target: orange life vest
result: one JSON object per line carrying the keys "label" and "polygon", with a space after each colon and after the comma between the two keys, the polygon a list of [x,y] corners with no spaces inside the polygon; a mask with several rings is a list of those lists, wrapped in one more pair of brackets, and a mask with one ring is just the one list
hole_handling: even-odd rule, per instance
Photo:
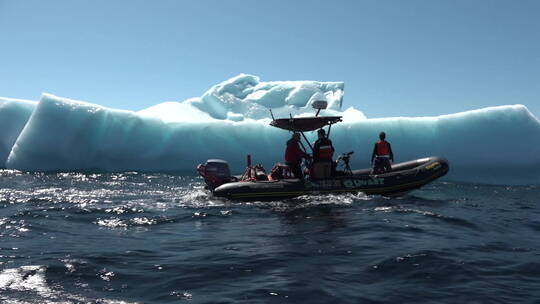
{"label": "orange life vest", "polygon": [[377,150],[376,148],[376,155],[381,156],[390,154],[390,149],[389,144],[385,141],[380,141],[376,143]]}
{"label": "orange life vest", "polygon": [[327,159],[331,160],[333,155],[332,146],[330,145],[323,145],[325,146],[320,146],[318,156],[319,159]]}

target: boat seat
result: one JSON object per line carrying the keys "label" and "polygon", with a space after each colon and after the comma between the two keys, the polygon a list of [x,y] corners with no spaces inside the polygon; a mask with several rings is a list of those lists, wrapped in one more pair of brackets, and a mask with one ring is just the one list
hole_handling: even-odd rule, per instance
{"label": "boat seat", "polygon": [[312,177],[316,179],[323,179],[332,177],[332,163],[330,162],[315,162],[312,166]]}

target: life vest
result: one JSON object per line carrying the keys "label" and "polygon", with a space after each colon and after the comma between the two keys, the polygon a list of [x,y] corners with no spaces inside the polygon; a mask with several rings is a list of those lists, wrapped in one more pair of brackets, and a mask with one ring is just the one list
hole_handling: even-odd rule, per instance
{"label": "life vest", "polygon": [[386,156],[390,155],[390,148],[389,144],[385,141],[380,141],[376,143],[376,155],[379,156]]}
{"label": "life vest", "polygon": [[321,145],[319,148],[318,159],[327,159],[332,160],[333,153],[331,145]]}

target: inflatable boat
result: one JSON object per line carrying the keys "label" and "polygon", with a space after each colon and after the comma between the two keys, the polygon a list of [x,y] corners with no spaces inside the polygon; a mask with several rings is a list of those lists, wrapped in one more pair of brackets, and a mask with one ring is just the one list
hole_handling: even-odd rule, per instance
{"label": "inflatable boat", "polygon": [[[319,179],[307,179],[286,178],[275,180],[257,180],[257,178],[249,180],[236,176],[225,177],[228,173],[222,174],[225,178],[224,183],[214,188],[209,187],[214,196],[243,201],[264,200],[281,200],[306,195],[314,195],[332,193],[355,193],[362,192],[368,194],[378,194],[388,196],[400,195],[419,188],[446,174],[449,169],[448,163],[444,158],[436,157],[430,157],[401,163],[393,164],[392,171],[381,174],[371,174],[372,169],[353,170],[348,174],[342,171],[336,171],[335,175],[329,178]],[[205,168],[211,168],[219,164],[222,170],[228,171],[227,162],[220,160],[210,160],[206,163]],[[210,170],[218,174],[218,170]],[[214,184],[210,181],[209,186]]]}
{"label": "inflatable boat", "polygon": [[[247,168],[241,176],[231,176],[229,166],[226,161],[218,159],[211,159],[198,166],[197,170],[207,184],[206,188],[212,192],[214,196],[235,200],[249,201],[258,200],[279,200],[292,198],[305,195],[314,195],[332,193],[355,193],[378,194],[388,196],[400,195],[419,188],[445,175],[449,169],[448,161],[441,157],[428,157],[400,163],[392,164],[391,169],[384,172],[375,172],[370,168],[358,170],[352,170],[348,164],[353,151],[341,155],[329,166],[325,173],[315,170],[317,166],[309,162],[305,163],[305,179],[294,178],[289,167],[277,163],[268,175],[261,165],[252,166],[250,156],[247,157]],[[318,117],[319,107],[317,115],[313,117],[274,119],[269,125],[301,134],[313,152],[313,149],[304,133],[328,126],[328,136],[332,125],[341,121],[340,116]],[[304,150],[305,146],[301,143]]]}

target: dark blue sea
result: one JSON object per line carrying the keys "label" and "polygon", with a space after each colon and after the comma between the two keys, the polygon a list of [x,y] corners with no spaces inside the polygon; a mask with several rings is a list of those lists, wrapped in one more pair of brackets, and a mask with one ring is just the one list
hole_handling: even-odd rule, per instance
{"label": "dark blue sea", "polygon": [[139,173],[97,174],[64,173],[41,174],[2,170],[0,174],[0,303],[297,303],[540,303],[540,186],[497,186],[448,182],[437,182],[399,198],[359,195],[335,195],[301,198],[284,201],[244,203],[214,199],[205,192],[200,179],[195,176]]}

